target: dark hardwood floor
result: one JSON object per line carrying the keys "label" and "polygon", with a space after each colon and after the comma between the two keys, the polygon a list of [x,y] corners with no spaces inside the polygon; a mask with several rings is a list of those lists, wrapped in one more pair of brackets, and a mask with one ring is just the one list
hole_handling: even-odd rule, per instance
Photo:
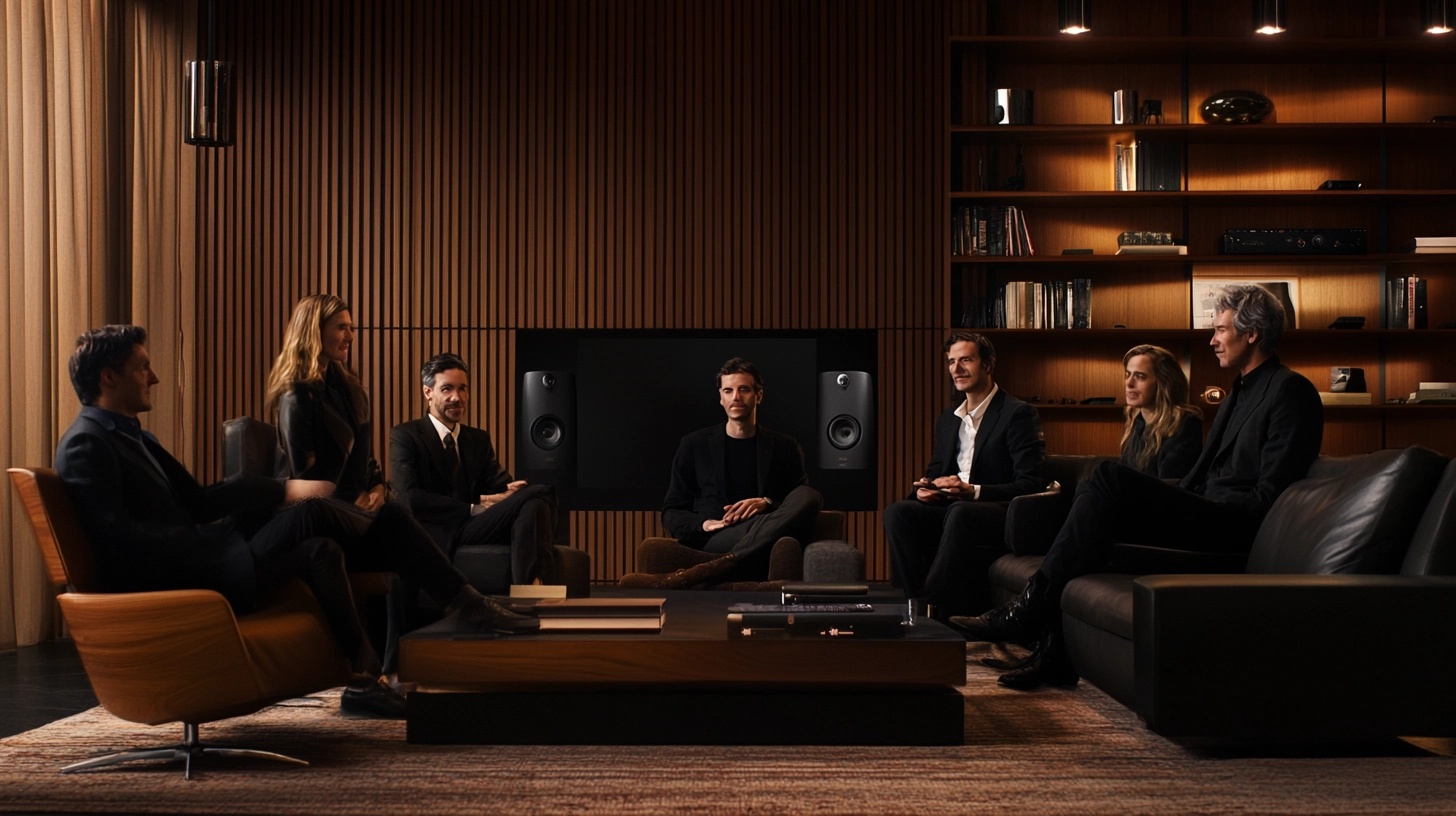
{"label": "dark hardwood floor", "polygon": [[20,733],[93,707],[97,703],[73,644],[69,641],[43,643],[0,653],[0,687],[8,698],[5,705],[0,705],[0,738]]}

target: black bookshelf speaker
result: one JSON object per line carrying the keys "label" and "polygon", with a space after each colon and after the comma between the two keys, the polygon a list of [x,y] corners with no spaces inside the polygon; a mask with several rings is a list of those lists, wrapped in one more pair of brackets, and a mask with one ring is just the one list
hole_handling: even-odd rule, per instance
{"label": "black bookshelf speaker", "polygon": [[518,428],[519,470],[542,478],[549,477],[554,484],[570,484],[574,478],[576,463],[576,418],[574,376],[571,372],[555,371],[531,371],[524,374]]}
{"label": "black bookshelf speaker", "polygon": [[832,371],[819,374],[818,426],[820,430],[818,442],[818,464],[822,470],[861,470],[873,467],[875,442],[875,407],[872,377],[865,371]]}

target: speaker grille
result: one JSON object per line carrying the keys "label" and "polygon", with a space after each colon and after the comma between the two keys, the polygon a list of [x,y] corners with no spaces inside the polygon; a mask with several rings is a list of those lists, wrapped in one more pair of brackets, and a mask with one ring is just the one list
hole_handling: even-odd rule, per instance
{"label": "speaker grille", "polygon": [[827,434],[829,443],[837,449],[843,450],[851,449],[859,443],[862,437],[862,430],[859,422],[852,416],[842,414],[833,418],[827,425]]}
{"label": "speaker grille", "polygon": [[530,430],[530,437],[533,444],[538,448],[544,450],[554,450],[561,445],[565,437],[565,425],[560,418],[550,415],[546,415],[537,418],[532,424]]}

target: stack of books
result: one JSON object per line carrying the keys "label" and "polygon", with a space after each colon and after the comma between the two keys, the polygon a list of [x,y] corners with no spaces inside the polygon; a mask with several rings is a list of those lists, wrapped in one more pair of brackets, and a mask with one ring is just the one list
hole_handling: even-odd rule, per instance
{"label": "stack of books", "polygon": [[735,639],[838,638],[866,639],[902,637],[907,633],[904,605],[880,608],[870,603],[839,602],[806,604],[763,604],[743,603],[730,606],[726,620],[728,638]]}
{"label": "stack of books", "polygon": [[1114,150],[1114,191],[1180,191],[1182,187],[1182,146],[1174,142],[1139,141],[1126,145],[1116,144]]}
{"label": "stack of books", "polygon": [[1412,393],[1407,401],[1413,403],[1436,404],[1456,404],[1456,383],[1450,382],[1419,382],[1417,391]]}
{"label": "stack of books", "polygon": [[1424,329],[1428,327],[1427,301],[1427,280],[1413,276],[1390,278],[1387,282],[1387,327],[1394,329]]}
{"label": "stack of books", "polygon": [[1456,253],[1456,236],[1439,236],[1421,237],[1417,236],[1406,245],[1406,251],[1417,254]]}
{"label": "stack of books", "polygon": [[1026,281],[1010,281],[993,294],[988,327],[1015,329],[1090,329],[1090,279],[1079,278],[1067,281],[1034,282]]}
{"label": "stack of books", "polygon": [[1022,256],[1034,254],[1029,232],[1024,216],[1018,207],[997,205],[979,206],[961,205],[954,208],[952,214],[952,254],[959,256]]}
{"label": "stack of books", "polygon": [[609,633],[613,632],[648,633],[660,632],[665,622],[664,598],[547,598],[536,600],[532,607],[541,624],[542,633],[567,632]]}

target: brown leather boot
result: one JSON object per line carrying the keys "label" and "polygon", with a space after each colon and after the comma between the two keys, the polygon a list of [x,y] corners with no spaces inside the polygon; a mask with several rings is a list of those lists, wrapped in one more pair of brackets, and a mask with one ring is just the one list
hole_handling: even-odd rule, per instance
{"label": "brown leather boot", "polygon": [[667,573],[628,573],[619,580],[619,586],[630,588],[661,589],[683,589],[699,585],[725,573],[737,563],[736,554],[730,553],[701,564]]}

